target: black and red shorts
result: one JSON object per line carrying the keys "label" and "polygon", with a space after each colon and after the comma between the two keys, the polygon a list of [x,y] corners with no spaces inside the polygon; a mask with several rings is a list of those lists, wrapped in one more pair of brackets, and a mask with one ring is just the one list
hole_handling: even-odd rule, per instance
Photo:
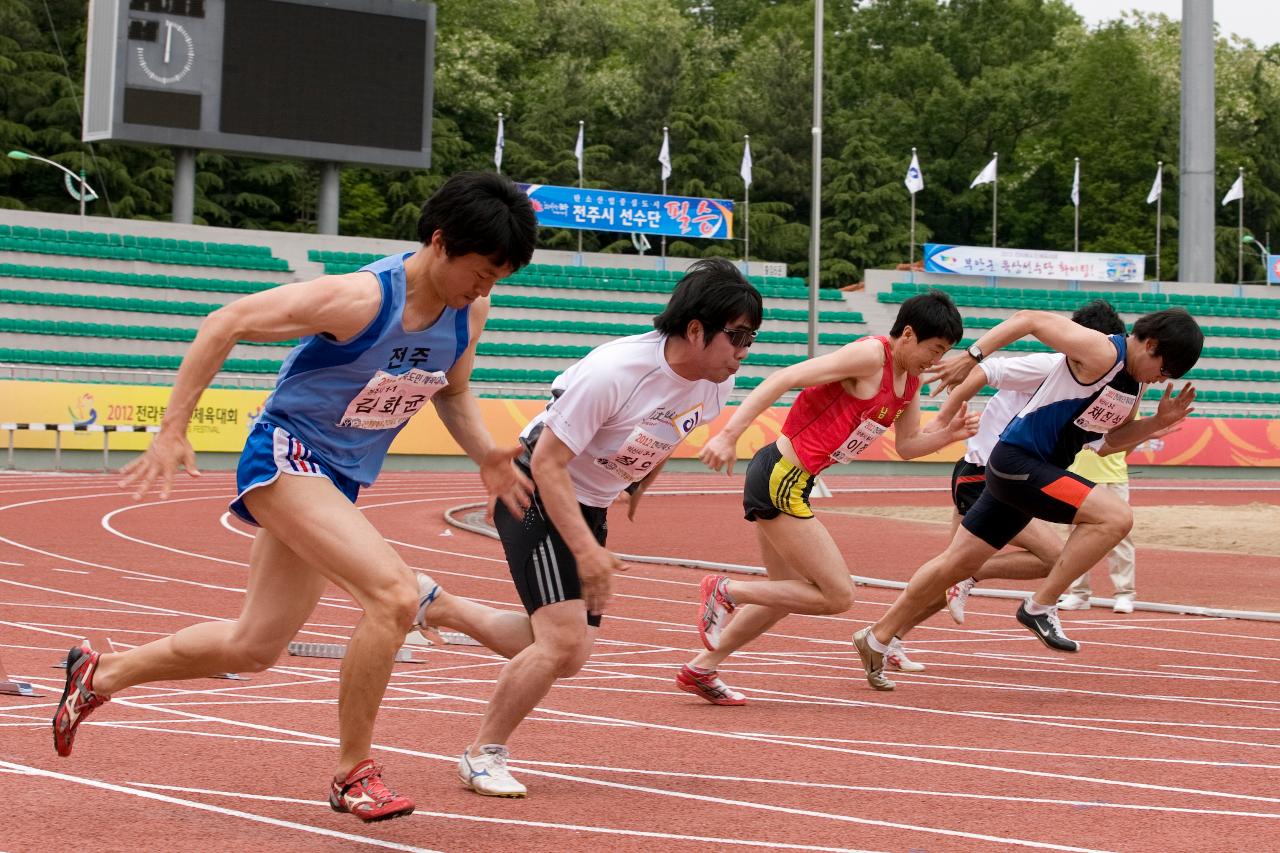
{"label": "black and red shorts", "polygon": [[961,457],[953,469],[951,480],[951,494],[955,508],[960,516],[964,516],[975,504],[985,490],[985,466],[969,462]]}
{"label": "black and red shorts", "polygon": [[988,459],[985,486],[981,496],[963,517],[962,524],[971,533],[998,550],[1006,545],[1025,528],[1033,518],[1064,524],[1073,523],[1076,513],[1095,485],[1092,481],[1044,461],[1022,449],[1002,442],[998,443]]}

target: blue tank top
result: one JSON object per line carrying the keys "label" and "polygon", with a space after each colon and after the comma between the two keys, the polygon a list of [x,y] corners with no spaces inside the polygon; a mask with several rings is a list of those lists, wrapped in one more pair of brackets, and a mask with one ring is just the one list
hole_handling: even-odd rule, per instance
{"label": "blue tank top", "polygon": [[284,359],[275,388],[265,404],[261,418],[283,427],[339,472],[366,486],[375,481],[392,441],[407,422],[445,383],[443,376],[467,349],[469,337],[469,307],[461,310],[446,307],[434,324],[423,331],[405,332],[403,322],[406,294],[405,253],[386,257],[361,268],[376,275],[381,287],[381,304],[376,318],[350,341],[341,344],[321,334],[306,338]]}

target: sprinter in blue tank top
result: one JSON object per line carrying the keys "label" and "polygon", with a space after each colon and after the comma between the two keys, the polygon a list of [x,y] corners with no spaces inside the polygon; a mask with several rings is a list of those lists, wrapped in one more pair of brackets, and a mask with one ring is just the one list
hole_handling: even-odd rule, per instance
{"label": "sprinter in blue tank top", "polygon": [[83,644],[68,655],[67,686],[53,721],[56,752],[69,756],[78,723],[120,689],[155,681],[197,678],[225,672],[262,671],[273,664],[310,615],[329,581],[353,596],[365,612],[354,630],[342,667],[339,690],[340,756],[328,791],[331,808],[371,822],[411,814],[413,801],[388,789],[370,755],[373,722],[389,679],[395,654],[414,622],[418,595],[414,574],[354,504],[359,488],[374,482],[394,436],[429,401],[452,437],[478,465],[487,491],[521,514],[533,487],[513,462],[521,447],[498,448],[487,432],[468,383],[493,284],[530,262],[536,237],[536,218],[526,194],[495,173],[462,173],[450,179],[425,203],[419,224],[420,250],[379,260],[356,272],[285,285],[232,302],[207,316],[180,368],[162,427],[147,451],[123,469],[137,499],[156,484],[167,499],[177,469],[200,476],[185,432],[193,409],[237,341],[304,340],[286,359],[260,419],[252,426],[237,472],[238,494],[230,509],[258,529],[251,553],[247,599],[237,622],[205,622],[125,653],[100,653]]}
{"label": "sprinter in blue tank top", "polygon": [[[895,689],[882,670],[889,644],[930,602],[941,600],[947,588],[969,576],[1036,519],[1076,525],[1039,589],[1020,606],[1016,618],[1049,648],[1066,652],[1078,652],[1079,645],[1063,633],[1055,604],[1071,583],[1110,551],[1132,529],[1131,507],[1108,491],[1066,469],[1083,445],[1105,437],[1111,446],[1135,445],[1191,413],[1196,390],[1187,382],[1176,396],[1168,380],[1183,377],[1199,359],[1205,335],[1187,311],[1175,307],[1143,316],[1134,325],[1132,333],[1109,335],[1078,325],[1066,316],[1023,309],[985,333],[966,351],[942,363],[933,376],[941,387],[957,386],[937,416],[952,416],[982,384],[964,382],[971,370],[987,356],[1014,341],[1030,335],[1064,355],[1008,425],[987,459],[985,490],[963,518],[946,550],[919,568],[894,604],[877,623],[853,635],[869,684],[880,691]],[[1145,384],[1167,382],[1154,417],[1134,421]]]}

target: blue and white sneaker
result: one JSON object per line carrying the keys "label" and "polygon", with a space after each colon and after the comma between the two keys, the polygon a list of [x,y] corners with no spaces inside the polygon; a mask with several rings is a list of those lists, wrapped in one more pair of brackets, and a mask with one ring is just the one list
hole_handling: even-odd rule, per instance
{"label": "blue and white sneaker", "polygon": [[505,745],[497,744],[487,744],[480,747],[481,756],[471,756],[468,748],[462,755],[458,767],[459,778],[465,786],[482,795],[498,797],[521,798],[527,795],[527,788],[512,776],[507,768],[509,752]]}

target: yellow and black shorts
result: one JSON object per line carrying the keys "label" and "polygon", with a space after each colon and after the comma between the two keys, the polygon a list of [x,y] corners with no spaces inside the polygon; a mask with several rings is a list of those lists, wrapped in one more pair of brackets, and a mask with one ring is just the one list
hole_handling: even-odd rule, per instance
{"label": "yellow and black shorts", "polygon": [[748,466],[745,478],[743,498],[745,517],[748,521],[777,518],[781,512],[800,519],[810,519],[815,516],[808,502],[815,478],[805,470],[793,464],[783,456],[775,443],[771,443],[756,452]]}

